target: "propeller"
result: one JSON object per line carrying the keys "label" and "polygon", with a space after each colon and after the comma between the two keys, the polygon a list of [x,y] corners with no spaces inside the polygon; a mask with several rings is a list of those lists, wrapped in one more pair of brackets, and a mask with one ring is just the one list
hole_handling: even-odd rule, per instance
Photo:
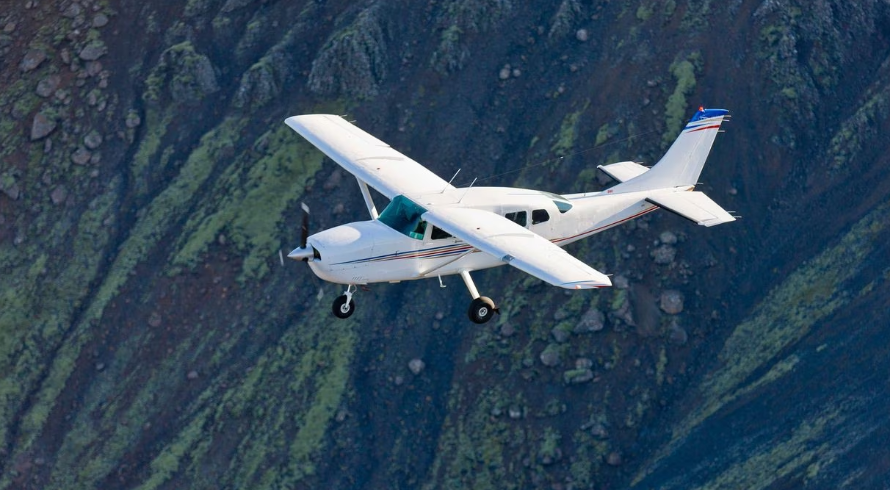
{"label": "propeller", "polygon": [[287,257],[296,260],[308,261],[309,259],[314,257],[314,250],[310,247],[307,246],[307,242],[309,234],[309,208],[305,203],[301,203],[301,207],[303,211],[303,216],[301,228],[301,234],[300,247],[295,249],[287,255]]}
{"label": "propeller", "polygon": [[309,207],[304,203],[300,203],[303,211],[303,216],[301,230],[302,234],[301,236],[300,247],[305,249],[307,245],[307,241],[309,233]]}

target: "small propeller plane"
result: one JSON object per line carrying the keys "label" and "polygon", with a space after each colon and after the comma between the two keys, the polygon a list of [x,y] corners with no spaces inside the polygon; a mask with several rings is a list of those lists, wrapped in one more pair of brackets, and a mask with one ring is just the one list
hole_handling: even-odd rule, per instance
{"label": "small propeller plane", "polygon": [[[307,262],[312,271],[323,280],[346,285],[346,291],[333,302],[333,315],[347,319],[355,310],[355,286],[381,282],[395,282],[437,277],[443,287],[442,276],[459,274],[473,298],[467,316],[478,325],[489,321],[498,310],[491,299],[480,295],[469,273],[474,271],[508,264],[553,285],[568,289],[588,289],[612,286],[609,277],[568,254],[560,247],[662,208],[707,227],[736,220],[733,216],[700,191],[693,190],[721,125],[729,117],[726,109],[699,109],[660,161],[650,168],[630,160],[597,167],[619,183],[604,191],[562,195],[544,191],[503,187],[454,187],[423,166],[337,115],[312,114],[289,117],[285,123],[355,177],[372,220],[344,224],[309,236],[308,229],[308,208],[304,205],[301,245],[287,257]],[[379,214],[369,191],[369,185],[391,200]]]}

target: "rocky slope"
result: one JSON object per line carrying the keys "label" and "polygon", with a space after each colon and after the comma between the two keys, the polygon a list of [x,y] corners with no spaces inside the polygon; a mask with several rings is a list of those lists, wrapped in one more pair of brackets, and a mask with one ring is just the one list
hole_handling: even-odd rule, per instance
{"label": "rocky slope", "polygon": [[[890,292],[887,116],[890,106],[890,5],[885,1],[541,1],[532,6],[511,0],[367,1],[190,0],[178,3],[119,0],[28,0],[0,12],[0,488],[656,488],[887,487],[888,311]],[[328,305],[341,289],[316,279],[302,264],[278,265],[278,251],[297,244],[300,200],[311,206],[313,230],[366,217],[352,179],[281,124],[288,115],[315,112],[347,113],[357,124],[439,173],[491,185],[526,186],[567,193],[602,188],[595,165],[625,159],[654,162],[698,104],[731,109],[734,117],[704,170],[702,188],[743,220],[704,230],[660,212],[570,247],[572,253],[616,278],[612,290],[569,294],[506,268],[477,273],[477,285],[504,308],[496,322],[479,328],[465,320],[467,296],[458,280],[375,286],[357,296],[358,313],[346,322],[332,318]]]}

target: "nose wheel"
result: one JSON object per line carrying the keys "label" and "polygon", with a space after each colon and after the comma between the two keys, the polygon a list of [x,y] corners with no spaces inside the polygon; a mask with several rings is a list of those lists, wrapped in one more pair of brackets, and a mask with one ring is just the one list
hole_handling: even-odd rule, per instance
{"label": "nose wheel", "polygon": [[332,307],[332,311],[335,316],[342,319],[345,319],[349,317],[354,313],[356,306],[355,302],[352,297],[356,289],[354,285],[349,285],[345,293],[334,300]]}

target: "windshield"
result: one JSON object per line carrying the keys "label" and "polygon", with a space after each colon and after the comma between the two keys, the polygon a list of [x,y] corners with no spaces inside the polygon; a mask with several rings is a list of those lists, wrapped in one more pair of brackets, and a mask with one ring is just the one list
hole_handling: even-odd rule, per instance
{"label": "windshield", "polygon": [[567,199],[562,196],[557,194],[544,191],[541,191],[541,195],[542,194],[548,197],[553,201],[557,208],[560,213],[564,213],[570,210],[573,206]]}
{"label": "windshield", "polygon": [[421,216],[427,210],[401,195],[395,197],[379,216],[378,220],[395,230],[407,236],[418,239],[422,239],[425,231],[426,223],[421,220]]}

